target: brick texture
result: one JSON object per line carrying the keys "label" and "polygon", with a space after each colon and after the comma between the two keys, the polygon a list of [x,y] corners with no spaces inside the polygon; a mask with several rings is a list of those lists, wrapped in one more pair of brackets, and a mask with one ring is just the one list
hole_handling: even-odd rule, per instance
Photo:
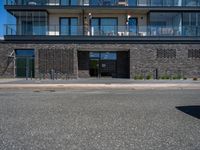
{"label": "brick texture", "polygon": [[[200,77],[200,58],[188,58],[188,50],[193,49],[200,49],[200,44],[22,44],[4,43],[0,43],[0,77],[14,77],[14,59],[7,56],[12,53],[13,50],[18,49],[35,49],[35,72],[36,78],[43,77],[50,78],[50,73],[52,69],[57,73],[57,78],[70,78],[85,77],[89,77],[87,65],[87,61],[88,59],[86,55],[80,56],[85,59],[79,59],[80,64],[78,64],[78,51],[99,51],[103,50],[110,51],[118,51],[122,52],[129,51],[129,55],[127,57],[126,55],[119,57],[123,60],[118,64],[126,63],[129,68],[128,73],[130,78],[132,78],[136,75],[144,75],[144,76],[148,74],[155,75],[155,70],[158,70],[158,76],[167,75],[173,76],[180,75],[184,77]],[[163,49],[171,49],[176,50],[176,57],[170,58],[157,58],[157,50],[161,50]],[[127,70],[122,70],[118,73],[124,76],[122,72],[127,72]],[[131,61],[127,64],[126,61]]]}

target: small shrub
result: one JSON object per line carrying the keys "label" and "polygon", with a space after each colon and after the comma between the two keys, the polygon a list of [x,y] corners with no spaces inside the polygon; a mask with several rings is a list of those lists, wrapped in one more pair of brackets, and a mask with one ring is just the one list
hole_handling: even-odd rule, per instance
{"label": "small shrub", "polygon": [[174,80],[180,80],[182,78],[181,75],[176,75],[171,78]]}
{"label": "small shrub", "polygon": [[135,75],[134,78],[134,80],[143,80],[144,79],[142,75]]}
{"label": "small shrub", "polygon": [[152,79],[152,77],[149,73],[146,77],[147,81],[148,80]]}
{"label": "small shrub", "polygon": [[141,74],[139,77],[140,80],[143,80],[144,78]]}
{"label": "small shrub", "polygon": [[194,77],[193,80],[196,81],[199,79],[196,77]]}
{"label": "small shrub", "polygon": [[170,78],[170,76],[168,75],[165,75],[161,76],[161,79],[164,80],[169,80]]}

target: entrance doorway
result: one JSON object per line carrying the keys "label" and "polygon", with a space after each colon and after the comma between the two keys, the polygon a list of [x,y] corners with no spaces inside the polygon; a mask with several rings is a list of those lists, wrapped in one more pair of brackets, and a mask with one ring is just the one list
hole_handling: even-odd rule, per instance
{"label": "entrance doorway", "polygon": [[130,60],[130,52],[128,51],[89,51],[82,50],[78,51],[78,75],[80,78],[99,77],[125,78],[129,78],[130,72],[130,64],[129,66]]}
{"label": "entrance doorway", "polygon": [[33,78],[34,76],[34,59],[35,55],[34,54],[34,50],[15,50],[15,54],[16,60],[15,58],[16,70],[16,77],[21,78]]}
{"label": "entrance doorway", "polygon": [[89,73],[91,77],[116,77],[116,74],[117,54],[116,52],[89,52]]}

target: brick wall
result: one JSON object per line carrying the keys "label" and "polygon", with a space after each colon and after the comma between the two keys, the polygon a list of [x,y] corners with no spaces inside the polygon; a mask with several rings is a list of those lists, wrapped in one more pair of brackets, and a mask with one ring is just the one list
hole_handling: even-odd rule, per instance
{"label": "brick wall", "polygon": [[[38,78],[41,72],[45,73],[47,78],[49,76],[47,72],[53,67],[64,72],[62,73],[68,72],[67,75],[71,78],[78,78],[78,62],[77,51],[81,50],[82,51],[95,51],[93,50],[99,51],[103,50],[110,51],[130,51],[130,66],[128,66],[130,69],[130,78],[132,78],[136,75],[151,74],[155,73],[156,68],[160,77],[165,74],[174,75],[180,74],[186,77],[200,77],[200,58],[196,57],[192,57],[188,58],[188,50],[195,49],[200,49],[200,44],[18,44],[4,43],[0,43],[0,77],[14,77],[14,62],[12,58],[8,58],[8,55],[15,49],[35,49],[36,56],[35,59],[35,74]],[[163,58],[157,57],[157,50],[161,50],[164,49],[171,49],[176,50],[176,57],[170,58]],[[48,52],[48,57],[43,55]],[[86,63],[83,59],[81,63]],[[45,62],[47,71],[45,71]],[[88,76],[88,73],[84,73]],[[62,76],[59,77],[62,78]]]}

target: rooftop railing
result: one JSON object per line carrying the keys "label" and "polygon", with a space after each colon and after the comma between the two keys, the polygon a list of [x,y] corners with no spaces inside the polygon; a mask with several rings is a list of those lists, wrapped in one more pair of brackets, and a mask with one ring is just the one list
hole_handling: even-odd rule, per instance
{"label": "rooftop railing", "polygon": [[3,0],[5,1],[4,4],[7,5],[20,5],[39,6],[137,6],[156,7],[196,7],[200,6],[200,1],[198,0],[131,0],[133,1],[129,0]]}
{"label": "rooftop railing", "polygon": [[61,26],[57,25],[43,26],[27,26],[7,24],[6,26],[5,24],[5,31],[4,35],[15,36],[20,36],[24,35],[33,36],[142,36],[180,36],[200,36],[200,26],[174,26],[176,27],[168,26],[140,26],[136,27],[126,26],[93,26],[89,27],[77,26]]}

